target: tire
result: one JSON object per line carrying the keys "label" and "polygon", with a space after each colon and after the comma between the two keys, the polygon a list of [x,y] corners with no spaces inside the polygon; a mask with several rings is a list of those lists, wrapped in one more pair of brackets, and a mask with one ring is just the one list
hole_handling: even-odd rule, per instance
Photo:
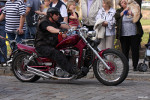
{"label": "tire", "polygon": [[[13,59],[12,64],[12,70],[15,77],[19,80],[23,82],[34,82],[40,79],[40,76],[35,75],[30,73],[23,68],[24,67],[24,63],[25,59],[28,59],[30,55],[28,53],[22,52],[18,52],[20,53],[17,53]],[[33,61],[32,61],[28,64],[30,65],[34,65],[37,64]]]}
{"label": "tire", "polygon": [[109,49],[105,50],[102,54],[103,58],[102,56],[103,59],[106,63],[111,69],[111,70],[106,69],[106,68],[101,61],[97,58],[94,64],[93,69],[95,76],[98,80],[100,82],[105,85],[110,86],[114,86],[119,84],[123,82],[126,78],[128,74],[129,68],[128,62],[126,58],[122,53],[117,50],[112,49]]}

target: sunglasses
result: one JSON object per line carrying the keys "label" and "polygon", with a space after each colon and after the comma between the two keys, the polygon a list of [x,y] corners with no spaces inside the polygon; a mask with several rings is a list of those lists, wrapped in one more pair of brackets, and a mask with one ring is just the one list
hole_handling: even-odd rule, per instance
{"label": "sunglasses", "polygon": [[60,14],[59,13],[55,13],[56,16],[60,16]]}

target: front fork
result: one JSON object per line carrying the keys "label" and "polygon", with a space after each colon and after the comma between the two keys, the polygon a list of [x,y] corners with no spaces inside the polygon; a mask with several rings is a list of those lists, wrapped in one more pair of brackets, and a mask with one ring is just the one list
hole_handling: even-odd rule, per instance
{"label": "front fork", "polygon": [[[92,47],[84,37],[85,36],[80,35],[89,48],[91,49],[98,58],[104,65],[109,71],[110,69],[110,68],[100,56],[98,52]],[[97,49],[100,51],[101,51],[99,48]]]}
{"label": "front fork", "polygon": [[[92,48],[90,44],[89,45],[87,44],[95,54],[98,58],[104,65],[109,71],[110,69],[110,68],[105,62],[100,55],[102,53],[99,54],[96,50]],[[99,51],[102,52],[104,51]],[[107,49],[106,48],[106,50],[107,50]]]}

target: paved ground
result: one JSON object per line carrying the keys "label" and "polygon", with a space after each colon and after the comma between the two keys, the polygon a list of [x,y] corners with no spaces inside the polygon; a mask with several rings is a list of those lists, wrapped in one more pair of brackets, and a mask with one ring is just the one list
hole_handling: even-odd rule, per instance
{"label": "paved ground", "polygon": [[[132,66],[131,60],[130,63],[130,68],[128,76],[125,81],[121,84],[117,86],[105,86],[100,83],[95,79],[94,80],[92,72],[87,75],[89,76],[83,79],[72,81],[66,81],[46,80],[40,79],[40,80],[34,83],[24,83],[17,80],[14,76],[9,76],[12,75],[11,72],[8,67],[3,68],[4,74],[0,76],[0,100],[150,100],[150,70],[149,68],[147,72],[133,72],[131,64]],[[141,58],[140,62],[144,61]]]}
{"label": "paved ground", "polygon": [[105,86],[98,82],[97,80],[93,79],[82,79],[74,81],[69,82],[67,81],[60,81],[52,80],[54,81],[46,80],[42,80],[42,79],[34,83],[22,83],[12,76],[0,76],[0,100],[150,100],[150,81],[148,80],[132,80],[128,79],[126,80],[121,84],[117,86]]}

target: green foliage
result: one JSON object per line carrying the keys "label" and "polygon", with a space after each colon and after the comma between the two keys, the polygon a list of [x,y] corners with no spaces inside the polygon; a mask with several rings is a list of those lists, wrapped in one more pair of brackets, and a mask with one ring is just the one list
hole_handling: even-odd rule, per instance
{"label": "green foliage", "polygon": [[149,39],[149,32],[145,32],[143,35],[141,45],[143,45],[147,44],[147,43]]}
{"label": "green foliage", "polygon": [[150,25],[150,19],[142,19],[140,20],[143,27],[144,24],[145,25]]}

